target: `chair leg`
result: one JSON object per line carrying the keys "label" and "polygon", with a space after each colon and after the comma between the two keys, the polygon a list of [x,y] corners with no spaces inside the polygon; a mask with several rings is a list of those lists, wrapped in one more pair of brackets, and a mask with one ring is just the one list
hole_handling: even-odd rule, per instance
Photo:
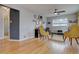
{"label": "chair leg", "polygon": [[45,40],[48,40],[48,38],[49,37],[45,36]]}
{"label": "chair leg", "polygon": [[43,40],[43,36],[42,35],[41,40]]}
{"label": "chair leg", "polygon": [[44,36],[44,41],[46,38],[46,36]]}
{"label": "chair leg", "polygon": [[45,38],[45,36],[43,36],[43,41]]}
{"label": "chair leg", "polygon": [[67,37],[63,36],[64,41],[65,43],[66,38]]}
{"label": "chair leg", "polygon": [[48,35],[48,40],[52,40],[52,36],[50,35]]}
{"label": "chair leg", "polygon": [[68,39],[70,40],[70,45],[72,45],[72,38]]}
{"label": "chair leg", "polygon": [[75,38],[77,44],[79,45],[77,38]]}
{"label": "chair leg", "polygon": [[47,39],[50,40],[50,38],[51,37],[47,36]]}
{"label": "chair leg", "polygon": [[48,35],[48,40],[50,40],[50,37]]}
{"label": "chair leg", "polygon": [[41,38],[42,41],[44,39],[42,35]]}

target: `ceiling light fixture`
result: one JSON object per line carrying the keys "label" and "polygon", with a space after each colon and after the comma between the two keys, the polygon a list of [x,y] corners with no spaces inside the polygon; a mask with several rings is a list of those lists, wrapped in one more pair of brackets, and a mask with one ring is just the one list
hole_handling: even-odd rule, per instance
{"label": "ceiling light fixture", "polygon": [[58,13],[56,12],[53,13],[56,15],[58,15]]}

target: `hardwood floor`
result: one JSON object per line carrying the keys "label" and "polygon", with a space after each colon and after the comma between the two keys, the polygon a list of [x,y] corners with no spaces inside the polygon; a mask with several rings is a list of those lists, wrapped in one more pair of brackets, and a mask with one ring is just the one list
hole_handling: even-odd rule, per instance
{"label": "hardwood floor", "polygon": [[4,53],[2,54],[6,53],[5,54],[10,53],[14,54],[13,53],[15,54],[16,53],[21,53],[25,54],[23,53],[34,54],[38,54],[43,53],[44,54],[49,53],[50,49],[49,51],[48,44],[46,42],[38,39],[33,38],[35,39],[31,39],[23,41],[18,41],[20,42],[16,41],[9,41],[5,39],[6,40],[0,40],[0,53]]}
{"label": "hardwood floor", "polygon": [[2,40],[0,40],[0,53],[3,54],[78,54],[79,52],[79,45],[76,44],[75,40],[73,40],[73,42],[72,46],[70,45],[69,40],[66,40],[64,43],[62,36],[58,35],[55,35],[54,37],[54,34],[52,40],[41,40],[36,38],[32,39],[30,39],[22,41],[10,41],[6,39]]}
{"label": "hardwood floor", "polygon": [[[53,35],[52,41],[48,41],[50,42],[51,50],[52,48],[51,53],[56,54],[79,54],[79,46],[76,42],[74,38],[72,41],[72,45],[70,45],[69,39],[65,39],[67,40],[64,42],[63,37],[63,35]],[[79,43],[79,40],[78,41]]]}

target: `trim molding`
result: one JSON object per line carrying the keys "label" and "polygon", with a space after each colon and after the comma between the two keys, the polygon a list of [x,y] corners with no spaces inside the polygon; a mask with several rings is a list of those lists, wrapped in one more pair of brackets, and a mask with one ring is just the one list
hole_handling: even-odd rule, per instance
{"label": "trim molding", "polygon": [[5,39],[2,37],[0,37],[0,40]]}
{"label": "trim molding", "polygon": [[8,39],[10,41],[22,41],[32,39],[35,37],[30,37],[28,38],[20,39],[18,40]]}

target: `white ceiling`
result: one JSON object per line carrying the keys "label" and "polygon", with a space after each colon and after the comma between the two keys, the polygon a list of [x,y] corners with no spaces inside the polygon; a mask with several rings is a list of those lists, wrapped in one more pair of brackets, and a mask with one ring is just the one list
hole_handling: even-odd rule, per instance
{"label": "white ceiling", "polygon": [[[42,14],[42,15],[46,15],[46,16],[56,16],[53,13],[54,12],[54,9],[58,9],[60,12],[61,10],[66,10],[66,12],[64,13],[60,14],[63,15],[63,14],[71,14],[76,12],[79,11],[79,4],[19,4],[19,6],[20,6],[26,9],[26,10],[28,10],[36,14]],[[50,11],[53,10],[53,11]],[[18,4],[17,4],[18,5]]]}
{"label": "white ceiling", "polygon": [[[62,13],[62,15],[65,14],[71,14],[76,12],[79,11],[79,4],[22,4],[24,5],[20,5],[23,7],[35,13],[36,13],[49,16],[56,16],[52,13],[54,12],[54,9],[65,10],[67,11],[64,13]],[[52,9],[53,11],[51,11]]]}

